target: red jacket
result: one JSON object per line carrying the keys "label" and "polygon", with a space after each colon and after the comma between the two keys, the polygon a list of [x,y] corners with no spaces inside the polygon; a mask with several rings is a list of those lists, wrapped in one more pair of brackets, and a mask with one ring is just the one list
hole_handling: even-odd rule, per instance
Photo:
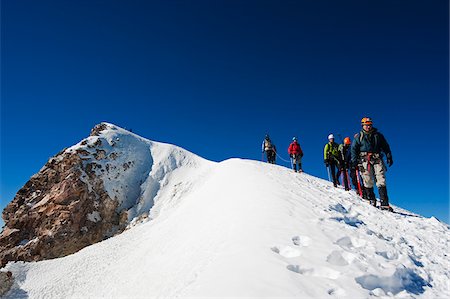
{"label": "red jacket", "polygon": [[292,154],[303,156],[303,153],[301,148],[299,144],[299,143],[294,141],[289,145],[288,150],[289,155],[293,155]]}

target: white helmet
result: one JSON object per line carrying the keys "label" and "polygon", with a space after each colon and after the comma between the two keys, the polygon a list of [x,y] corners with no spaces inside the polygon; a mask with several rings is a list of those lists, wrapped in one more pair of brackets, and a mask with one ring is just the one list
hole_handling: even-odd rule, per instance
{"label": "white helmet", "polygon": [[333,134],[331,134],[329,135],[328,136],[329,141],[330,139],[334,139],[334,135]]}

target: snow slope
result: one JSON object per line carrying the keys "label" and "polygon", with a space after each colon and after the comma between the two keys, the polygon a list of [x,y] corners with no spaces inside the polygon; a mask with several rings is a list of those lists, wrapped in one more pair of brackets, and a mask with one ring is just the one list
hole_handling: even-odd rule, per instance
{"label": "snow slope", "polygon": [[62,258],[33,263],[9,263],[5,269],[13,272],[17,282],[6,298],[28,297],[33,298],[77,298],[100,297],[122,298],[157,297],[177,298],[198,297],[253,297],[332,298],[445,298],[449,296],[449,227],[434,218],[425,218],[397,208],[399,213],[380,211],[359,200],[355,193],[333,188],[328,182],[305,173],[297,174],[283,167],[248,160],[232,159],[217,163],[209,162],[174,146],[145,141],[151,144],[151,169],[148,173],[148,179],[140,184],[138,204],[128,204],[135,217],[150,209],[151,221],[139,222],[134,217],[134,226],[121,234],[86,248],[75,254]]}
{"label": "snow slope", "polygon": [[[128,211],[128,221],[133,223],[148,216],[152,218],[158,214],[162,204],[156,205],[159,198],[166,198],[171,201],[176,201],[185,193],[189,191],[195,182],[201,182],[200,178],[214,163],[204,159],[176,146],[148,140],[112,124],[102,123],[104,129],[96,136],[90,136],[65,151],[81,153],[85,165],[90,164],[96,176],[102,180],[104,187],[110,198],[117,200],[119,204],[117,209],[120,211],[124,209]],[[88,175],[84,171],[80,179],[89,185]],[[166,193],[172,193],[171,197]],[[151,215],[148,214],[151,208]]]}

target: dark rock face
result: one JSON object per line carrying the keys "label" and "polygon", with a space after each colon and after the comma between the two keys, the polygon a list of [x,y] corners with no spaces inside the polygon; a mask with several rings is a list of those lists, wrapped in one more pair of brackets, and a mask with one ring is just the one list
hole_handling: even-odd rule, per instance
{"label": "dark rock face", "polygon": [[[6,225],[0,235],[0,269],[9,261],[35,261],[60,257],[71,254],[87,246],[100,241],[123,229],[127,218],[117,211],[118,202],[110,198],[103,185],[103,181],[97,177],[94,170],[97,165],[93,161],[87,159],[85,151],[81,149],[74,151],[62,151],[48,161],[44,167],[27,182],[23,188],[18,191],[14,199],[4,210],[2,216]],[[94,145],[97,149],[95,159],[105,159],[105,153],[101,148],[101,142]],[[97,135],[107,127],[102,124],[93,128],[90,135]]]}
{"label": "dark rock face", "polygon": [[102,131],[106,129],[107,129],[107,124],[103,123],[96,125],[91,131],[90,136],[99,136]]}
{"label": "dark rock face", "polygon": [[0,272],[0,296],[2,296],[6,294],[11,288],[14,282],[14,279],[11,272],[7,271],[9,272]]}

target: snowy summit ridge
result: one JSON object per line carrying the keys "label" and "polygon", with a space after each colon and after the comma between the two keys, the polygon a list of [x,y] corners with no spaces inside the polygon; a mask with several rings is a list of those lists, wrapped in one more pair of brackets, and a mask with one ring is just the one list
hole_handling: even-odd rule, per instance
{"label": "snowy summit ridge", "polygon": [[177,201],[183,193],[176,191],[181,185],[186,193],[189,189],[189,185],[197,181],[195,177],[212,163],[176,146],[150,141],[109,123],[101,123],[93,128],[89,137],[55,155],[17,193],[14,199],[3,211],[5,226],[0,237],[0,264],[2,268],[8,261],[34,261],[65,256],[120,232],[138,221],[143,221],[156,216],[159,211],[159,205],[155,204],[160,196],[169,193],[173,194],[170,200]]}
{"label": "snowy summit ridge", "polygon": [[[396,208],[397,214],[378,210],[361,201],[355,193],[334,188],[331,183],[304,173],[299,174],[283,167],[249,160],[232,159],[217,163],[207,161],[176,146],[150,141],[110,124],[103,123],[86,139],[65,151],[69,156],[75,153],[81,157],[80,179],[94,192],[102,185],[106,194],[86,191],[95,202],[97,195],[118,204],[112,205],[122,222],[131,229],[65,257],[33,263],[25,262],[9,262],[4,270],[12,272],[15,282],[5,298],[27,297],[65,298],[82,297],[121,297],[125,298],[148,297],[184,298],[199,297],[246,297],[333,298],[444,298],[449,296],[449,226],[433,218],[427,218]],[[89,208],[84,221],[93,229],[106,220],[101,211]]]}
{"label": "snowy summit ridge", "polygon": [[[96,159],[93,169],[97,177],[101,178],[104,187],[110,197],[118,202],[118,211],[126,209],[128,213],[128,221],[132,221],[136,217],[148,214],[159,192],[166,192],[165,188],[170,182],[176,184],[181,183],[172,179],[173,172],[177,172],[184,168],[201,169],[212,163],[177,146],[148,140],[115,125],[104,122],[94,128],[89,137],[67,150],[71,152],[82,151],[87,155]],[[96,148],[95,144],[102,144],[101,149]],[[184,180],[185,185],[191,180]],[[90,163],[91,159],[84,163]]]}

